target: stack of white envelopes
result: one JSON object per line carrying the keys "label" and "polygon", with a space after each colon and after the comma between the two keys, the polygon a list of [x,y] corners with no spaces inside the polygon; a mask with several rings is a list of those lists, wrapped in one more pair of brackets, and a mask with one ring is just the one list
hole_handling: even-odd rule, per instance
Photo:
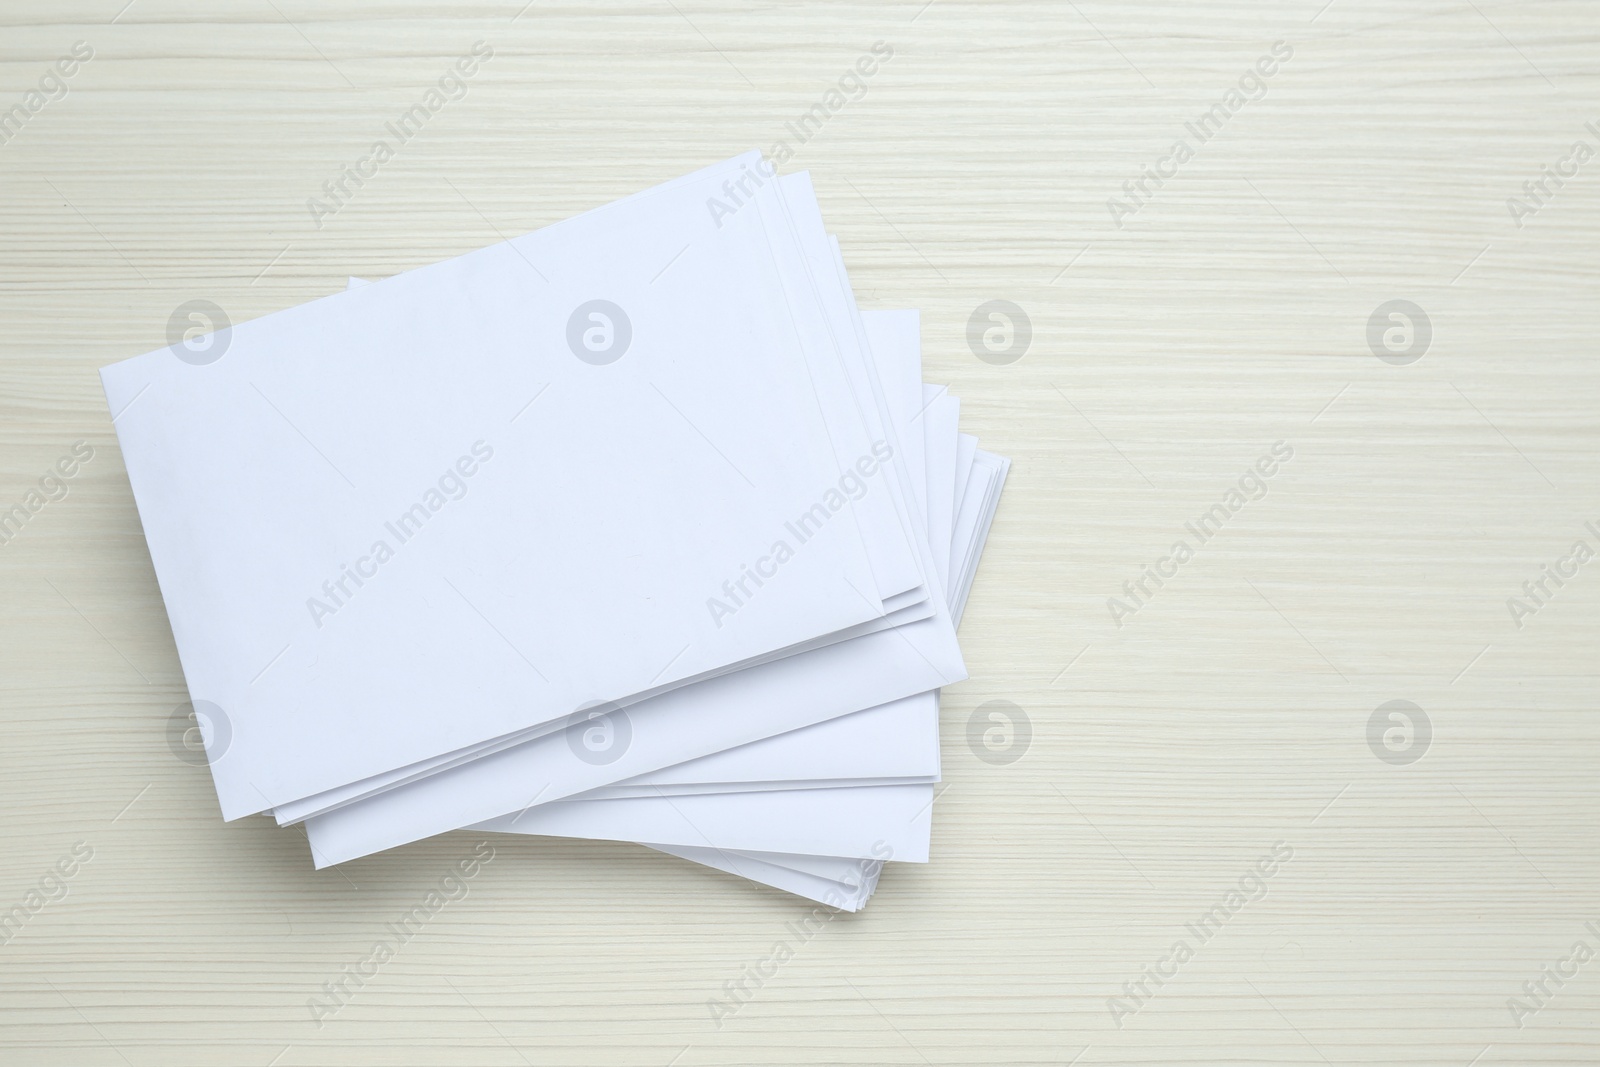
{"label": "stack of white envelopes", "polygon": [[916,311],[860,311],[806,174],[777,178],[753,152],[520,238],[196,338],[108,367],[101,373],[225,819],[263,813],[304,828],[319,868],[457,829],[632,841],[852,911],[867,902],[884,861],[926,862],[939,763],[938,689],[967,676],[955,633],[1009,465],[957,431],[958,400],[923,382]]}

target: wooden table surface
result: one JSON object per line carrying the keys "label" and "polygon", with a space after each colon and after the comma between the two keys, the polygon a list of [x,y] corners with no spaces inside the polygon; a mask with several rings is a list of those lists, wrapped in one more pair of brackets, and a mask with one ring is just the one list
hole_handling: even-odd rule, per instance
{"label": "wooden table surface", "polygon": [[[12,0],[1,9],[0,209],[0,510],[22,505],[28,521],[0,547],[0,914],[0,1062],[10,1065],[667,1064],[1592,1064],[1600,1062],[1596,640],[1600,635],[1599,368],[1600,10],[1579,1],[1405,0],[820,3],[233,0]],[[927,375],[963,397],[963,427],[1016,462],[962,631],[972,679],[948,691],[932,864],[891,866],[868,910],[795,938],[805,902],[629,845],[506,838],[471,886],[319,1027],[307,1005],[480,839],[464,832],[315,873],[302,835],[255,818],[224,826],[206,772],[173,756],[166,727],[186,693],[96,369],[164,344],[175,308],[208,299],[237,322],[533,229],[756,145],[811,171],[865,306],[922,308]],[[969,716],[1007,700],[1032,728],[1009,762],[966,742]],[[1032,333],[1000,356],[969,340],[969,319],[993,299],[1019,306]],[[787,940],[794,954],[723,1019],[706,1006]],[[430,105],[428,91],[475,46],[490,56]],[[420,102],[431,115],[403,144],[388,127]]]}

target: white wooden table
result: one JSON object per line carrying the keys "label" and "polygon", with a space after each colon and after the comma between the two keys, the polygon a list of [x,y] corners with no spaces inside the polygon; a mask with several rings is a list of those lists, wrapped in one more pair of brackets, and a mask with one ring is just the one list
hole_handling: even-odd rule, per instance
{"label": "white wooden table", "polygon": [[[1594,1064],[1600,1055],[1600,893],[1596,893],[1598,562],[1576,563],[1574,541],[1600,552],[1598,440],[1600,11],[1584,3],[1429,2],[755,4],[682,0],[598,4],[133,0],[14,0],[1,14],[0,143],[0,509],[25,509],[0,551],[0,916],[0,1061],[10,1065],[673,1064]],[[205,771],[174,758],[165,732],[184,685],[95,370],[163,343],[175,307],[205,298],[239,321],[530,230],[749,147],[785,147],[785,170],[810,169],[866,307],[921,307],[928,375],[962,396],[964,427],[1016,463],[962,632],[973,678],[949,691],[933,864],[890,868],[871,907],[795,939],[805,903],[632,846],[496,839],[494,861],[320,1028],[306,1006],[479,839],[463,833],[315,873],[300,835],[256,819],[222,825]],[[1011,764],[981,761],[965,741],[968,716],[994,699],[1022,709],[1032,740]],[[991,299],[1015,302],[1032,325],[1021,359],[990,363],[968,345],[968,317]],[[794,954],[718,1027],[706,1005],[785,938]],[[482,60],[403,143],[387,130],[478,43]],[[1232,502],[1227,494],[1279,442],[1293,453]],[[1201,539],[1185,527],[1219,503],[1226,515]],[[1569,575],[1511,609],[1548,566]]]}

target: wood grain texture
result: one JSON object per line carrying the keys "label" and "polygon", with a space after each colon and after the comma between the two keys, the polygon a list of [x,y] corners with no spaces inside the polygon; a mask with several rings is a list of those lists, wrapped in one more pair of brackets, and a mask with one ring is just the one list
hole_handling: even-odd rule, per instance
{"label": "wood grain texture", "polygon": [[[1,911],[21,902],[80,841],[94,856],[0,947],[0,1061],[24,1065],[735,1064],[1594,1064],[1600,1060],[1600,962],[1586,962],[1519,1021],[1507,1004],[1582,941],[1599,950],[1596,670],[1600,561],[1586,564],[1518,627],[1506,602],[1600,526],[1597,160],[1576,167],[1575,141],[1600,150],[1599,11],[1583,2],[906,2],[785,5],[699,0],[611,3],[246,0],[18,0],[0,10],[0,105],[11,107],[79,40],[95,53],[0,151],[0,507],[17,502],[81,439],[95,456],[0,552]],[[254,819],[223,826],[205,772],[173,758],[164,731],[184,686],[95,370],[163,343],[174,307],[204,297],[243,320],[529,230],[742,150],[787,141],[816,184],[865,306],[922,308],[927,375],[963,397],[963,426],[1016,463],[962,632],[973,678],[949,691],[933,863],[891,868],[866,912],[831,919],[719,1026],[707,1009],[810,910],[793,899],[632,846],[497,839],[495,861],[320,1028],[306,1006],[476,842],[462,833],[315,873],[300,835]],[[320,228],[306,205],[479,39],[494,58]],[[1252,499],[1117,626],[1107,606],[1280,440],[1294,452]],[[989,700],[1012,701],[1032,723],[1026,755],[999,767],[968,750],[966,720]],[[1406,367],[1376,359],[1366,337],[1373,309],[1400,298],[1426,310],[1432,343]],[[976,359],[966,334],[975,307],[1013,300],[1033,325],[1029,350],[1009,366]],[[1433,734],[1420,761],[1388,764],[1369,745],[1369,717],[1391,699],[1424,708]],[[803,144],[787,131],[878,40],[894,55]],[[1204,144],[1186,130],[1281,40],[1293,51]],[[1281,840],[1294,854],[1206,941],[1187,931]],[[1193,154],[1116,225],[1107,203],[1187,136]],[[1507,206],[1544,167],[1570,172],[1520,221]],[[1183,938],[1194,953],[1159,984],[1143,976]]]}

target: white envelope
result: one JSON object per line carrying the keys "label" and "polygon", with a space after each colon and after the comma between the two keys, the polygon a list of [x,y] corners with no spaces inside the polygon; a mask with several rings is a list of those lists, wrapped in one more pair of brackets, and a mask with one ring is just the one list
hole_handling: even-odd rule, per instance
{"label": "white envelope", "polygon": [[[884,404],[861,400],[877,386],[867,355],[867,339],[836,249],[825,233],[807,175],[784,177],[777,185],[781,195],[758,205],[785,270],[781,271],[795,325],[814,355],[809,365],[813,382],[825,404],[831,442],[845,472],[839,481],[868,473],[860,465],[888,442]],[[811,647],[929,617],[935,612],[936,596],[921,577],[921,570],[944,571],[944,552],[922,552],[922,538],[908,520],[907,483],[898,460],[881,466],[882,489],[851,497],[885,605],[893,610],[882,618],[813,643]],[[275,812],[281,824],[301,821],[519,743],[553,731],[548,727],[499,739],[278,806]],[[915,569],[903,565],[903,554],[914,539],[919,557]],[[929,655],[930,665],[949,662]]]}
{"label": "white envelope", "polygon": [[925,784],[751,792],[734,798],[718,794],[541,804],[526,811],[477,824],[476,830],[753,851],[765,851],[905,862],[927,862],[935,786]]}
{"label": "white envelope", "polygon": [[979,449],[974,452],[974,462],[957,525],[969,534],[957,538],[951,564],[957,585],[952,593],[953,615],[958,625],[964,611],[981,554],[997,511],[1003,486],[1010,469],[1010,459]]}
{"label": "white envelope", "polygon": [[[705,197],[742,164],[739,159],[537,233],[231,328],[223,358],[197,366],[167,348],[104,369],[104,382],[193,699],[217,704],[231,736],[207,738],[225,818],[236,817],[563,719],[595,701],[626,702],[880,620],[895,590],[880,586],[852,507],[830,514],[729,622],[707,611],[708,597],[769,549],[839,475],[828,420],[813,400],[815,374],[798,348],[763,214],[782,213],[774,182],[755,192],[751,209],[714,222],[704,210]],[[602,366],[589,341],[619,345],[630,334],[621,357]],[[631,310],[584,313],[605,292]],[[694,272],[668,270],[681,255],[695,258]]]}
{"label": "white envelope", "polygon": [[[708,866],[849,912],[859,911],[876,891],[883,861],[825,857],[799,857],[685,846],[649,845],[652,849]],[[844,868],[845,878],[837,878],[811,870],[813,866]]]}

